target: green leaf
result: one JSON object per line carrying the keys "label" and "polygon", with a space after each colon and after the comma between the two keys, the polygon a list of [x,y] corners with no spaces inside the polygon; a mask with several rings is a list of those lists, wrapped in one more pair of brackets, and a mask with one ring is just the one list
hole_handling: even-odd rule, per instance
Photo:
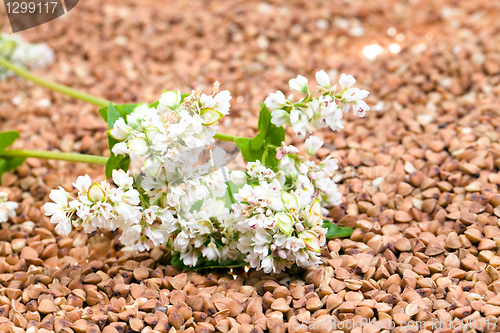
{"label": "green leaf", "polygon": [[188,270],[195,271],[203,269],[229,268],[236,267],[240,267],[247,266],[248,263],[236,260],[230,261],[223,265],[216,261],[208,261],[203,258],[199,258],[199,259],[195,267],[188,266],[184,265],[180,258],[180,254],[176,253],[172,258],[170,262],[171,265],[182,268]]}
{"label": "green leaf", "polygon": [[[135,104],[127,104],[113,105],[114,109],[118,112],[118,114],[126,120],[126,116],[130,114],[139,106],[147,103],[137,103]],[[104,120],[109,124],[108,119],[108,114],[109,104],[108,106],[98,109],[99,113]]]}
{"label": "green leaf", "polygon": [[250,146],[251,150],[259,150],[263,146],[265,141],[268,134],[268,131],[271,126],[275,126],[271,122],[271,114],[267,108],[264,103],[260,103],[261,109],[259,114],[258,127],[259,132],[252,140]]}
{"label": "green leaf", "polygon": [[[110,157],[109,157],[105,167],[105,175],[108,180],[112,175],[112,171],[116,169],[121,169],[127,171],[130,165],[130,158],[127,154],[126,156],[116,155],[112,152],[112,149],[119,141],[115,139],[108,133],[108,144],[110,152]],[[106,117],[109,131],[113,127],[114,123],[122,116],[115,106],[110,103],[107,108],[107,115]],[[121,110],[126,110],[130,110],[130,108],[124,108]]]}
{"label": "green leaf", "polygon": [[252,139],[251,140],[250,145],[250,149],[255,151],[256,150],[260,150],[263,146],[265,139],[265,134],[264,132],[260,132]]}
{"label": "green leaf", "polygon": [[329,238],[343,238],[348,237],[353,233],[353,229],[348,227],[340,227],[333,223],[327,220],[323,220],[323,228],[327,228],[327,232],[326,237]]}
{"label": "green leaf", "polygon": [[283,127],[282,126],[278,127],[273,124],[272,124],[267,135],[265,144],[268,145],[273,145],[279,147],[280,147],[282,142],[285,141],[285,131]]}
{"label": "green leaf", "polygon": [[[0,183],[1,181],[1,177],[3,173],[10,171],[15,169],[24,163],[25,158],[19,157],[4,157],[0,156]],[[17,131],[7,131],[0,133],[0,154],[5,151],[5,149],[12,145],[20,136]]]}
{"label": "green leaf", "polygon": [[0,132],[0,152],[3,152],[6,148],[10,146],[18,139],[20,135],[17,131],[8,131],[4,132]]}
{"label": "green leaf", "polygon": [[119,155],[118,156],[114,154],[111,152],[110,156],[106,164],[105,169],[105,174],[107,179],[109,179],[112,175],[112,171],[116,169],[121,169],[125,171],[129,170],[130,162],[130,157],[127,155],[123,156]]}
{"label": "green leaf", "polygon": [[261,109],[259,115],[258,126],[259,132],[260,132],[264,133],[264,137],[267,136],[268,128],[272,125],[271,121],[272,117],[270,112],[267,108],[264,103],[260,102]]}
{"label": "green leaf", "polygon": [[115,106],[114,107],[111,103],[108,105],[107,112],[107,118],[108,130],[112,129],[114,124],[121,116]]}
{"label": "green leaf", "polygon": [[235,142],[239,149],[242,155],[247,162],[254,162],[257,160],[261,160],[263,153],[263,149],[255,151],[250,148],[251,143],[252,139],[244,137],[240,137],[235,140]]}

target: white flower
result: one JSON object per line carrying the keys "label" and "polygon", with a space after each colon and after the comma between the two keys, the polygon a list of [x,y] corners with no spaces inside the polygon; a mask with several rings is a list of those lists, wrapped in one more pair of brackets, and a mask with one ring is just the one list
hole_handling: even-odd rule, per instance
{"label": "white flower", "polygon": [[181,95],[180,91],[176,92],[170,91],[164,91],[159,100],[158,108],[158,112],[162,113],[168,110],[174,110],[178,109],[181,103]]}
{"label": "white flower", "polygon": [[220,255],[220,251],[218,250],[217,246],[214,242],[210,242],[206,247],[203,247],[202,252],[203,256],[207,258],[206,259],[210,261],[214,261],[218,259]]}
{"label": "white flower", "polygon": [[123,245],[128,246],[133,246],[139,239],[141,235],[142,229],[143,228],[139,225],[134,225],[129,228],[123,232],[122,236],[120,237],[120,241]]}
{"label": "white flower", "polygon": [[272,119],[271,118],[271,123],[277,126],[277,127],[281,126],[286,123],[287,124],[289,124],[290,119],[290,115],[288,112],[281,110],[274,110],[276,111],[272,111],[271,115]]}
{"label": "white flower", "polygon": [[133,178],[129,176],[129,172],[121,169],[117,169],[119,170],[113,170],[112,173],[112,178],[114,183],[118,186],[124,189],[128,189],[132,187],[133,183]]}
{"label": "white flower", "polygon": [[348,103],[361,100],[365,98],[369,95],[369,92],[365,90],[362,90],[358,88],[348,88],[342,95],[342,100]]}
{"label": "white flower", "polygon": [[327,73],[323,70],[319,71],[315,74],[315,75],[318,85],[326,90],[330,89],[330,79]]}
{"label": "white flower", "polygon": [[297,78],[292,79],[289,81],[289,85],[292,90],[305,94],[307,94],[309,90],[308,89],[308,79],[301,75],[298,75]]}
{"label": "white flower", "polygon": [[326,159],[321,162],[320,161],[319,167],[329,175],[331,175],[333,171],[338,170],[338,164],[337,166],[338,161],[337,159],[333,159],[333,158],[330,154]]}
{"label": "white flower", "polygon": [[[287,99],[284,94],[280,91],[276,91],[276,93],[271,93],[266,99],[264,103],[268,109],[272,112],[273,111],[280,110],[290,105],[291,100]],[[293,98],[293,95],[290,97]]]}
{"label": "white flower", "polygon": [[59,187],[59,190],[52,190],[49,196],[55,203],[45,203],[44,207],[46,216],[51,216],[51,223],[57,224],[56,229],[57,232],[62,235],[68,235],[71,231],[71,224],[70,220],[67,216],[68,208],[68,202],[69,194],[61,187]]}
{"label": "white flower", "polygon": [[307,140],[306,138],[305,144],[306,150],[308,155],[314,155],[321,146],[322,148],[322,146],[324,142],[319,138],[315,136],[310,136]]}
{"label": "white flower", "polygon": [[343,73],[340,78],[339,83],[342,89],[342,90],[346,90],[351,87],[356,83],[356,81],[352,75],[347,75],[344,73]]}
{"label": "white flower", "polygon": [[148,113],[149,109],[149,108],[148,104],[142,104],[137,106],[131,114],[127,115],[127,125],[134,129],[138,129]]}
{"label": "white flower", "polygon": [[8,201],[8,197],[6,192],[0,192],[0,223],[8,221],[9,218],[12,217],[16,216],[16,212],[15,211],[18,207],[18,203],[10,201]]}
{"label": "white flower", "polygon": [[112,129],[109,132],[112,137],[119,141],[122,141],[128,138],[132,131],[132,128],[128,126],[125,122],[123,118],[118,118],[115,122]]}
{"label": "white flower", "polygon": [[128,149],[128,144],[125,142],[119,142],[115,144],[112,149],[113,154],[118,155],[128,154],[130,151],[129,147]]}
{"label": "white flower", "polygon": [[78,190],[80,194],[85,195],[86,195],[88,190],[92,184],[92,182],[90,176],[86,174],[85,176],[79,176],[76,181],[76,182],[73,183],[73,186]]}
{"label": "white flower", "polygon": [[304,137],[307,132],[309,132],[309,129],[307,127],[309,121],[308,120],[307,115],[302,113],[299,109],[295,109],[290,112],[290,117],[289,121],[291,126],[292,126],[293,131],[300,137]]}
{"label": "white flower", "polygon": [[367,103],[361,100],[360,100],[352,103],[353,107],[353,114],[360,117],[364,117],[366,115],[366,111],[369,111],[370,109],[367,104]]}

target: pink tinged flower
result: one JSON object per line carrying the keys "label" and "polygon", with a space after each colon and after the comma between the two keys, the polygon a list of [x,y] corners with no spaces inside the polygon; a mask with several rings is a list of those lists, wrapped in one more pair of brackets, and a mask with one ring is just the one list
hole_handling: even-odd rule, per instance
{"label": "pink tinged flower", "polygon": [[305,94],[309,93],[308,92],[308,80],[304,76],[298,75],[297,78],[292,79],[289,81],[289,85],[292,90]]}
{"label": "pink tinged flower", "polygon": [[320,247],[319,242],[316,236],[313,232],[309,231],[303,231],[299,236],[304,242],[307,249],[310,251],[318,253],[320,252]]}
{"label": "pink tinged flower", "polygon": [[276,157],[279,161],[282,157],[283,155],[283,152],[278,148],[276,151]]}
{"label": "pink tinged flower", "polygon": [[303,248],[305,248],[305,244],[303,240],[295,237],[291,237],[286,241],[286,245],[285,247],[293,252],[296,252]]}
{"label": "pink tinged flower", "polygon": [[278,226],[280,230],[284,233],[288,235],[292,232],[293,223],[293,219],[291,215],[287,213],[282,212],[278,212],[277,214],[276,212],[275,218],[278,222]]}
{"label": "pink tinged flower", "polygon": [[95,182],[94,183],[90,188],[87,194],[87,198],[94,203],[101,202],[106,196],[106,194],[104,190],[99,183]]}
{"label": "pink tinged flower", "polygon": [[307,150],[308,155],[314,155],[321,146],[322,148],[322,146],[324,142],[319,138],[315,136],[310,136],[305,142],[306,152]]}
{"label": "pink tinged flower", "polygon": [[327,73],[323,70],[316,72],[315,76],[319,86],[327,90],[330,88],[330,79]]}
{"label": "pink tinged flower", "polygon": [[316,198],[313,202],[306,210],[305,218],[306,224],[308,227],[312,227],[319,224],[323,218],[322,209],[319,199]]}
{"label": "pink tinged flower", "polygon": [[281,249],[277,251],[278,256],[282,259],[286,259],[287,257],[286,252],[282,249]]}
{"label": "pink tinged flower", "polygon": [[340,78],[339,83],[343,91],[349,88],[355,84],[356,82],[356,81],[352,75],[347,75],[344,73],[343,73]]}

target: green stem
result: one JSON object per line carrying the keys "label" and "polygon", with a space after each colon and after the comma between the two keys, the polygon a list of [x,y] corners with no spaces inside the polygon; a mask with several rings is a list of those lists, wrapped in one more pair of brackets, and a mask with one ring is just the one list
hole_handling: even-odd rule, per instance
{"label": "green stem", "polygon": [[31,157],[35,158],[48,159],[60,160],[74,162],[78,162],[94,164],[105,165],[108,159],[108,158],[100,156],[82,154],[72,153],[64,153],[48,151],[26,150],[9,150],[0,152],[0,156],[11,157],[21,157],[26,158]]}
{"label": "green stem", "polygon": [[58,83],[45,79],[33,74],[27,70],[26,70],[15,65],[6,59],[0,56],[0,65],[5,67],[11,70],[18,75],[39,85],[49,89],[72,97],[101,107],[109,105],[110,101],[87,94]]}
{"label": "green stem", "polygon": [[214,137],[216,139],[223,141],[235,142],[236,139],[241,137],[222,133],[216,133]]}
{"label": "green stem", "polygon": [[[95,105],[103,107],[108,106],[111,102],[107,100],[87,94],[72,88],[66,86],[40,77],[32,73],[25,69],[19,67],[15,65],[6,59],[0,56],[0,65],[1,65],[13,71],[18,75],[39,85],[54,91],[56,91],[80,100],[88,102]],[[236,136],[220,133],[215,134],[215,139],[226,141],[234,142],[238,136]]]}

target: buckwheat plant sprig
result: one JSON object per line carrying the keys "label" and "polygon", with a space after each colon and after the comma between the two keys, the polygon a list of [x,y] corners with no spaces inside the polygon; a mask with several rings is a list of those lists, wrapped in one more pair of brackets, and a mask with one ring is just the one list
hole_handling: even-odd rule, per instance
{"label": "buckwheat plant sprig", "polygon": [[[16,35],[2,34],[0,32],[0,56],[5,58],[11,61],[15,64],[19,66],[31,69],[38,69],[46,67],[52,64],[55,60],[55,52],[45,43],[35,44],[24,41],[21,37]],[[14,75],[14,72],[4,67],[0,67],[0,80],[4,80],[9,77]]]}
{"label": "buckwheat plant sprig", "polygon": [[[106,176],[114,182],[92,182],[88,175],[78,177],[74,185],[78,193],[74,198],[62,188],[53,190],[49,197],[55,202],[45,204],[46,215],[51,217],[58,233],[68,235],[73,227],[91,233],[99,229],[122,229],[121,243],[140,252],[162,244],[172,251],[172,264],[188,268],[248,265],[268,273],[278,273],[295,264],[303,268],[320,264],[320,251],[328,237],[348,236],[352,230],[342,229],[327,220],[330,207],[341,204],[342,196],[332,178],[338,161],[330,155],[318,164],[310,159],[323,144],[323,140],[309,134],[320,128],[343,129],[342,116],[353,106],[354,114],[363,117],[369,108],[363,100],[369,92],[353,87],[356,79],[343,73],[339,81],[340,90],[330,86],[330,79],[324,71],[316,73],[320,97],[314,97],[303,75],[289,81],[291,89],[306,95],[296,102],[279,91],[270,95],[262,105],[258,123],[258,134],[253,138],[217,133],[219,120],[229,113],[231,96],[228,91],[219,91],[219,82],[215,83],[210,95],[196,89],[190,94],[182,94],[178,91],[165,91],[157,102],[117,105],[26,73],[0,58],[0,62],[17,73],[44,86],[101,106],[99,112],[108,124],[109,147],[112,155],[108,158],[77,154],[12,150],[4,150],[20,135],[15,132],[0,133],[6,144],[0,144],[0,160],[4,159],[5,170],[12,170],[27,157],[36,157],[106,164]],[[230,171],[225,166],[228,158],[222,149],[213,147],[215,140],[234,142],[247,162],[245,171]],[[297,148],[285,143],[284,124],[290,125],[299,137],[308,136],[305,142],[307,156],[301,156]],[[200,156],[209,151],[209,158],[202,164],[196,164]]]}

